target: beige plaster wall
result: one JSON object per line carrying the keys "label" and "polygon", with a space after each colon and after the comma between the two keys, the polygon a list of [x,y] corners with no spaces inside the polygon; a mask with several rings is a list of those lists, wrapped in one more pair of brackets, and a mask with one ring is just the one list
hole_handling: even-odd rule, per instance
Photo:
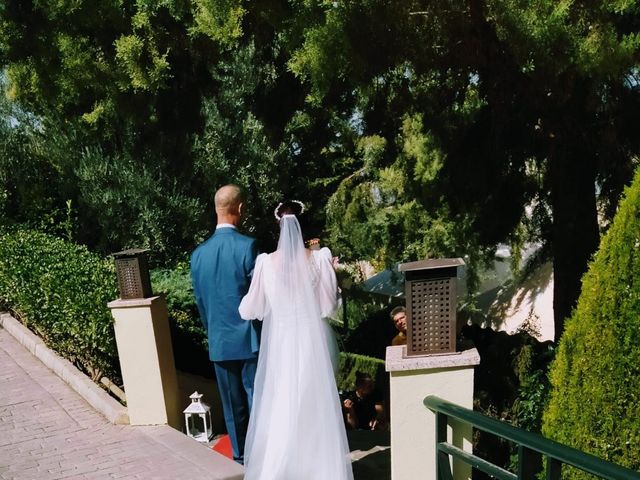
{"label": "beige plaster wall", "polygon": [[[473,389],[474,367],[479,361],[479,357],[475,349],[460,354],[444,355],[408,359],[403,357],[403,350],[407,347],[388,347],[386,365],[390,375],[391,450],[392,480],[412,480],[416,478],[436,479],[436,445],[435,414],[426,408],[422,402],[427,395],[435,395],[463,407],[473,409]],[[471,453],[471,427],[453,423],[448,430],[449,442]],[[453,467],[454,480],[471,479],[471,468],[463,463],[454,462]]]}

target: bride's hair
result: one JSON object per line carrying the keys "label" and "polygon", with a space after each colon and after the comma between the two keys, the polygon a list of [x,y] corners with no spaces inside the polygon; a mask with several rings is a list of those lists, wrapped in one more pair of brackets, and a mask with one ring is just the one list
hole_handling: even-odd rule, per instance
{"label": "bride's hair", "polygon": [[304,204],[297,200],[286,200],[282,202],[275,208],[274,213],[275,218],[279,221],[283,215],[291,214],[299,217],[304,212],[305,208]]}

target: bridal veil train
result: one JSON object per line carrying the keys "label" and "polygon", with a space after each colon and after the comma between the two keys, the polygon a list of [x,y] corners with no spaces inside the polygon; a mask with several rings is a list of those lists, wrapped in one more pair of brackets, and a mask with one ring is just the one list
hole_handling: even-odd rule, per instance
{"label": "bridal veil train", "polygon": [[339,305],[337,284],[329,250],[310,251],[305,249],[298,220],[295,215],[283,215],[280,219],[281,231],[277,250],[271,254],[262,254],[257,259],[251,286],[240,306],[240,314],[244,319],[263,319],[262,337],[254,390],[254,397],[245,450],[245,480],[352,480],[353,478],[345,429],[334,375],[337,347],[333,333],[325,318],[331,315]]}

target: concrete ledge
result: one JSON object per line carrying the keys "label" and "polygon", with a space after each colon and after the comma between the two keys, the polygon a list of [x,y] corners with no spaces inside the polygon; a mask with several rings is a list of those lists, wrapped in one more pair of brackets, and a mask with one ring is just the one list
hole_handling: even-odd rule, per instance
{"label": "concrete ledge", "polygon": [[446,368],[466,367],[480,364],[480,357],[476,347],[462,352],[435,355],[406,357],[406,345],[402,346],[393,346],[387,347],[386,352],[385,368],[387,372],[391,372],[421,370],[428,370]]}
{"label": "concrete ledge", "polygon": [[1,313],[0,318],[0,325],[44,364],[61,378],[80,395],[95,409],[102,414],[113,424],[129,424],[127,409],[114,399],[66,359],[61,357],[46,346],[43,341],[8,313]]}
{"label": "concrete ledge", "polygon": [[214,451],[209,447],[190,438],[169,426],[164,425],[160,426],[131,426],[134,428],[153,438],[153,440],[169,448],[187,460],[205,469],[215,476],[215,480],[242,480],[244,477],[244,468],[234,461]]}
{"label": "concrete ledge", "polygon": [[135,299],[117,299],[107,303],[108,308],[112,309],[121,308],[136,308],[148,306],[158,302],[163,296],[160,295],[152,297]]}

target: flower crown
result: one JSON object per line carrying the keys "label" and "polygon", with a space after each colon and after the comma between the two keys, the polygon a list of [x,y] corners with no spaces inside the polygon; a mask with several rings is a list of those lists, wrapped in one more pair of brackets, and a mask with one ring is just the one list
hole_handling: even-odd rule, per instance
{"label": "flower crown", "polygon": [[298,200],[288,200],[284,202],[280,202],[274,210],[274,215],[277,220],[280,221],[283,215],[279,215],[279,211],[284,205],[288,203],[291,204],[296,204],[300,207],[300,211],[299,214],[300,214],[304,213],[305,209],[305,204]]}

